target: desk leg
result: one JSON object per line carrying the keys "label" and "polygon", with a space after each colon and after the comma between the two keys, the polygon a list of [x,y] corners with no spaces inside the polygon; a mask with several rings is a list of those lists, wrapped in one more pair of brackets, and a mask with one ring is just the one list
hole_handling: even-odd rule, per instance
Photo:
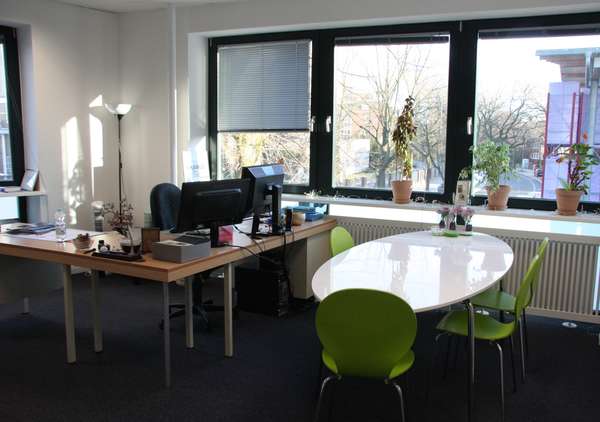
{"label": "desk leg", "polygon": [[103,351],[103,337],[100,313],[100,281],[99,272],[95,270],[91,270],[91,275],[92,304],[93,327],[94,339],[94,352],[99,353]]}
{"label": "desk leg", "polygon": [[23,315],[24,313],[26,315],[30,313],[30,309],[29,298],[27,297],[23,299]]}
{"label": "desk leg", "polygon": [[185,311],[186,333],[186,345],[189,349],[194,347],[194,331],[193,308],[193,283],[194,277],[190,276],[185,279]]}
{"label": "desk leg", "polygon": [[163,329],[164,353],[165,377],[165,384],[168,389],[171,384],[171,359],[170,336],[170,316],[169,307],[170,303],[169,294],[169,283],[164,282],[163,285],[163,320],[164,324]]}
{"label": "desk leg", "polygon": [[169,283],[163,283],[163,341],[165,349],[165,385],[168,389],[171,385],[171,318],[169,318]]}
{"label": "desk leg", "polygon": [[232,295],[234,270],[233,264],[230,263],[224,266],[224,328],[225,350],[225,357],[233,357],[233,339],[232,316],[233,299]]}
{"label": "desk leg", "polygon": [[475,315],[473,305],[468,299],[465,303],[468,311],[468,355],[469,359],[468,386],[468,422],[473,421],[474,388],[475,374],[475,346],[474,323]]}
{"label": "desk leg", "polygon": [[75,336],[74,321],[73,298],[72,286],[71,267],[68,265],[62,265],[63,275],[63,285],[64,299],[65,321],[66,348],[67,356],[67,362],[72,363],[76,362],[76,353]]}

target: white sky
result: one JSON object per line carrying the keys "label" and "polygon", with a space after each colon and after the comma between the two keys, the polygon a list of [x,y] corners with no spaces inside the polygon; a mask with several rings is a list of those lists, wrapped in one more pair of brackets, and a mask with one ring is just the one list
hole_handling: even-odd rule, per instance
{"label": "white sky", "polygon": [[[499,92],[510,98],[512,90],[519,92],[525,85],[533,88],[540,101],[545,101],[549,83],[561,81],[559,65],[542,60],[536,54],[536,50],[600,47],[600,35],[591,35],[587,36],[574,36],[498,39],[483,39],[478,42],[477,82],[478,94],[487,94],[494,95]],[[374,74],[378,71],[383,74],[388,63],[384,60],[388,54],[382,45],[375,48],[371,45],[365,46],[336,46],[335,53],[336,82],[344,76],[341,71],[361,75],[368,73]],[[447,83],[449,61],[449,44],[411,45],[412,52],[408,62],[415,63],[428,54],[427,70],[428,81],[436,81],[436,85],[442,85]],[[364,78],[355,76],[351,78],[353,88],[359,92],[371,92],[374,85]],[[407,93],[404,89],[399,97],[402,102]],[[396,51],[402,51],[402,46],[390,46]]]}

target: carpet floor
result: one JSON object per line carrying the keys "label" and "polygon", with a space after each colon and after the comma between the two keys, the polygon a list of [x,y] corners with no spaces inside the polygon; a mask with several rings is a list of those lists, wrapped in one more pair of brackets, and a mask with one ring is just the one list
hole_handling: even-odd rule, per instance
{"label": "carpet floor", "polygon": [[[78,363],[66,365],[65,358],[62,291],[31,299],[31,314],[21,315],[21,304],[0,306],[0,421],[261,421],[309,421],[313,418],[316,400],[319,345],[314,328],[314,306],[281,319],[242,312],[234,323],[235,358],[223,358],[222,313],[210,313],[212,329],[208,333],[196,328],[196,347],[192,351],[185,348],[184,321],[180,318],[172,322],[173,386],[167,390],[163,383],[162,333],[158,327],[162,309],[162,291],[159,283],[143,282],[136,284],[129,279],[113,276],[102,279],[102,317],[104,333],[104,353],[93,353],[89,278],[78,274],[74,280],[74,291]],[[526,384],[518,380],[516,393],[512,393],[512,377],[506,352],[506,421],[597,421],[600,408],[600,367],[599,326],[581,324],[575,329],[562,328],[561,321],[533,316],[529,318],[530,355]],[[440,341],[440,358],[429,375],[434,347],[435,325],[443,314],[437,311],[418,315],[419,331],[415,347],[416,363],[406,381],[406,405],[409,421],[466,421],[466,360],[462,344],[452,350],[446,379],[442,378],[446,342]],[[341,382],[325,396],[321,420],[326,420],[331,407],[331,421],[400,421],[397,397],[392,387],[381,382],[348,379]],[[486,343],[477,344],[475,421],[498,421],[500,413],[497,351]],[[172,287],[173,301],[181,299],[184,289]],[[427,379],[431,379],[429,400],[425,402]]]}

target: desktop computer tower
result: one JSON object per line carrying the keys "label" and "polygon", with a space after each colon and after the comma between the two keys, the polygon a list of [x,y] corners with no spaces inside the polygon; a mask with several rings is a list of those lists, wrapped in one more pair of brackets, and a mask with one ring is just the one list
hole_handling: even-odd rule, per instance
{"label": "desktop computer tower", "polygon": [[284,271],[277,268],[259,269],[240,266],[235,268],[235,283],[237,294],[237,308],[244,311],[280,317],[288,313],[290,296],[289,289],[289,281]]}

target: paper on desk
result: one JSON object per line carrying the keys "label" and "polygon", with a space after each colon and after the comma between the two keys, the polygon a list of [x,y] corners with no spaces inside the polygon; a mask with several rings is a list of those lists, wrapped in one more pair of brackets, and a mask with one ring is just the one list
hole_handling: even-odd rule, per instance
{"label": "paper on desk", "polygon": [[[3,233],[4,235],[34,240],[38,240],[49,241],[57,242],[56,234],[54,230],[48,233],[40,234],[13,234]],[[95,236],[103,234],[102,232],[98,232],[67,228],[66,230],[65,241],[69,241],[74,239],[80,234],[85,235],[86,233],[91,236]]]}

